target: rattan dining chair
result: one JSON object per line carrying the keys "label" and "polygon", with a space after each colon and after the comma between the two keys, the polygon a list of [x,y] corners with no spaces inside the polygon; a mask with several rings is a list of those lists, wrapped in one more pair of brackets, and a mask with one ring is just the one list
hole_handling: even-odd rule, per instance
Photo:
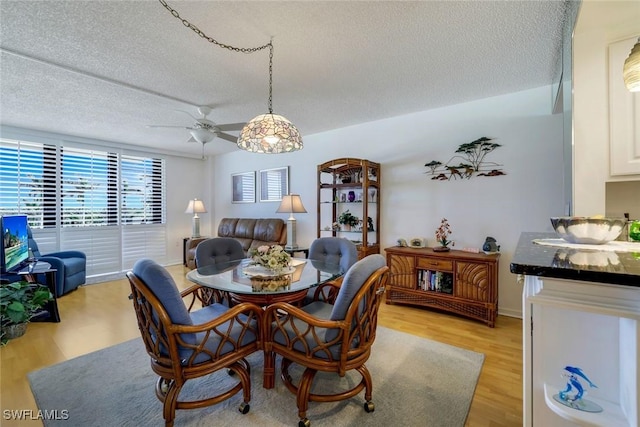
{"label": "rattan dining chair", "polygon": [[[219,265],[223,265],[228,266],[229,261],[241,261],[244,257],[242,245],[238,240],[228,237],[216,237],[204,240],[197,245],[195,252],[195,262],[196,268]],[[199,297],[205,305],[216,303],[221,303],[230,306],[231,302],[228,294],[222,291],[205,287],[198,288]]]}
{"label": "rattan dining chair", "polygon": [[[325,269],[330,265],[334,265],[337,269],[334,273],[345,273],[358,259],[358,255],[356,245],[348,239],[337,237],[329,236],[315,239],[310,245],[308,258],[313,262],[320,262],[324,264]],[[314,301],[323,301],[333,303],[337,295],[340,286],[342,282],[342,277],[338,277],[337,279],[327,282],[320,286],[311,288],[308,292],[303,302],[304,306]]]}
{"label": "rattan dining chair", "polygon": [[[305,416],[310,402],[328,402],[344,400],[354,397],[364,389],[365,397],[364,409],[368,412],[373,411],[372,393],[373,381],[365,363],[369,358],[376,334],[378,309],[388,281],[389,271],[383,256],[377,254],[367,256],[353,265],[346,274],[334,304],[318,301],[300,308],[287,303],[274,303],[265,309],[263,334],[265,361],[265,373],[274,373],[275,355],[281,355],[281,378],[288,389],[297,396],[299,427],[310,427],[310,420]],[[318,371],[333,373],[341,377],[354,369],[361,375],[361,381],[348,390],[327,390],[325,395],[312,390],[314,378]],[[306,369],[299,379],[294,379],[288,368],[294,363]],[[268,388],[274,385],[273,376],[269,379],[265,378],[264,386]]]}
{"label": "rattan dining chair", "polygon": [[[156,395],[163,404],[163,415],[166,426],[173,426],[176,409],[191,409],[214,405],[232,397],[242,390],[243,398],[239,410],[244,414],[248,413],[251,393],[250,367],[245,357],[261,348],[261,323],[263,310],[256,305],[249,303],[238,304],[232,308],[216,303],[196,310],[198,299],[196,291],[200,286],[194,286],[180,293],[170,274],[160,265],[149,259],[138,260],[127,276],[131,286],[133,304],[143,341],[151,360],[151,368],[159,377],[156,384]],[[180,393],[187,381],[209,375],[228,375],[228,370],[232,371],[238,379],[228,390],[211,392],[218,394],[197,400],[180,400]],[[187,298],[188,308],[182,299]]]}

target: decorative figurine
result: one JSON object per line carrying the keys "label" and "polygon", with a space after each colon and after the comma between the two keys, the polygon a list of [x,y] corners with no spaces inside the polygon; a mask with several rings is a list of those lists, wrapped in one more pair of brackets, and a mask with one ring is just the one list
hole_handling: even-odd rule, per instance
{"label": "decorative figurine", "polygon": [[496,239],[488,236],[486,239],[482,248],[484,252],[491,253],[500,251],[500,247],[497,243]]}
{"label": "decorative figurine", "polygon": [[566,366],[563,371],[562,376],[567,379],[566,388],[553,396],[554,400],[566,406],[579,410],[589,412],[602,412],[603,408],[591,401],[583,399],[585,392],[581,380],[586,381],[590,388],[598,388],[584,373],[581,368],[578,367]]}

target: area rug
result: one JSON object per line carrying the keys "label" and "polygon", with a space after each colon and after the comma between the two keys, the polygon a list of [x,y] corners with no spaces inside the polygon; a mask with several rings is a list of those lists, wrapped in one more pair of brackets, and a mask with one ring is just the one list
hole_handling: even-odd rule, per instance
{"label": "area rug", "polygon": [[[459,427],[464,426],[485,355],[380,327],[367,365],[373,377],[373,400],[375,411],[367,414],[364,409],[364,392],[346,401],[331,403],[311,403],[307,415],[313,426],[410,426]],[[156,378],[149,366],[149,358],[140,339],[135,339],[29,373],[28,378],[39,409],[68,415],[65,420],[44,420],[44,426],[164,426],[162,408],[154,392]],[[275,389],[267,390],[262,387],[262,355],[259,351],[248,358],[251,365],[252,395],[249,413],[244,415],[237,410],[242,398],[241,393],[216,406],[193,410],[177,410],[175,426],[292,426],[298,423],[295,396],[288,391],[278,376]],[[201,380],[191,382],[182,392],[192,395],[224,385],[233,380],[226,372],[220,372]],[[318,374],[318,388],[337,378]],[[357,374],[340,380],[350,383],[360,380]]]}

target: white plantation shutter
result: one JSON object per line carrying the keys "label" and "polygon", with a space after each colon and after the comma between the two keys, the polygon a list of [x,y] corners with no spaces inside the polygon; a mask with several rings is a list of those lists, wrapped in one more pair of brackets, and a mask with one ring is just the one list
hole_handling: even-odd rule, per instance
{"label": "white plantation shutter", "polygon": [[122,227],[122,259],[123,271],[131,269],[136,261],[141,258],[150,258],[162,264],[166,260],[167,254],[166,248],[167,244],[166,227],[162,224],[160,225],[126,225]]}
{"label": "white plantation shutter", "polygon": [[121,160],[121,172],[120,187],[121,203],[120,216],[122,224],[137,224],[152,223],[157,224],[165,222],[165,206],[163,202],[165,198],[165,191],[164,160],[122,155]]}
{"label": "white plantation shutter", "polygon": [[117,225],[117,210],[112,207],[118,198],[117,185],[118,178],[117,155],[103,151],[89,150],[65,146],[62,148],[61,195],[61,227],[100,225]]}
{"label": "white plantation shutter", "polygon": [[57,206],[56,202],[57,192],[57,152],[55,146],[28,142],[0,139],[0,213],[7,215],[22,213],[28,215],[31,225],[35,227],[54,226],[55,224]]}
{"label": "white plantation shutter", "polygon": [[165,263],[167,255],[165,197],[165,163],[163,159],[136,156],[75,146],[69,143],[51,144],[0,139],[0,215],[26,213],[42,254],[63,250],[79,250],[87,255],[87,276],[98,276],[121,272],[131,268],[134,262],[141,257],[150,257],[160,263]]}
{"label": "white plantation shutter", "polygon": [[103,227],[69,227],[61,229],[60,238],[60,250],[79,250],[85,253],[87,260],[87,276],[94,276],[107,274],[122,271],[121,262],[121,241],[120,230],[118,226],[107,226]]}

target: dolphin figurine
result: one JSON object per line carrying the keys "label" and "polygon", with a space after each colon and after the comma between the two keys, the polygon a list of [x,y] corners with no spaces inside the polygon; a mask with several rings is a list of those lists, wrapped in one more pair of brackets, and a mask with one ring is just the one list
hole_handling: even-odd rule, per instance
{"label": "dolphin figurine", "polygon": [[[580,400],[584,393],[584,389],[579,380],[581,378],[587,382],[590,387],[597,388],[597,387],[583,372],[579,367],[565,366],[563,376],[567,377],[568,381],[565,389],[559,392],[559,396],[562,400],[569,401],[573,401]],[[574,389],[578,392],[573,396],[569,396],[569,392]]]}

